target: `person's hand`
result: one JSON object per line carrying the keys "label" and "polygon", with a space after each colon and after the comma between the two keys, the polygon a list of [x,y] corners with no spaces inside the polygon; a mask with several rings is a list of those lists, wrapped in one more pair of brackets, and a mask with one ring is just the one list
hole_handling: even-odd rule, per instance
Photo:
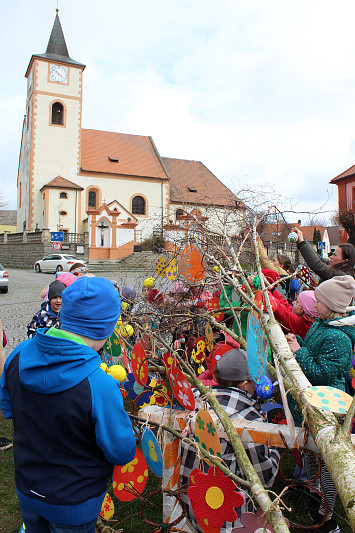
{"label": "person's hand", "polygon": [[292,353],[294,353],[301,348],[301,347],[298,342],[296,336],[293,334],[288,334],[286,337],[288,344],[289,347]]}
{"label": "person's hand", "polygon": [[252,275],[249,275],[247,278],[247,280],[249,284],[252,288],[253,285],[253,282],[256,274]]}
{"label": "person's hand", "polygon": [[304,241],[304,237],[302,231],[297,228],[298,227],[293,227],[291,231],[296,233],[298,237],[298,243],[299,243],[303,241]]}

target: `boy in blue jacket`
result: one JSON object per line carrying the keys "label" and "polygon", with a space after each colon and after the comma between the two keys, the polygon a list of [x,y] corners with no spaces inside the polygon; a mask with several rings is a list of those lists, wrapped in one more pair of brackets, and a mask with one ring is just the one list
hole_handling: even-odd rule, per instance
{"label": "boy in blue jacket", "polygon": [[0,408],[7,419],[12,417],[14,426],[14,449],[16,489],[27,533],[71,532],[94,533],[96,523],[106,491],[106,486],[116,464],[123,465],[131,461],[135,454],[136,444],[130,420],[124,409],[119,383],[100,368],[101,361],[97,352],[112,333],[120,314],[120,297],[111,282],[103,278],[82,277],[64,291],[61,314],[61,328],[38,329],[35,338],[20,343],[7,359],[0,381]]}

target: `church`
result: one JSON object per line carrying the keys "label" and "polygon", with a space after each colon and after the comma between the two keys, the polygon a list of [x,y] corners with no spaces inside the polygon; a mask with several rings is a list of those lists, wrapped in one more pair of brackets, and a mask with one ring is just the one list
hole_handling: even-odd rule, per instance
{"label": "church", "polygon": [[222,234],[226,232],[231,237],[238,235],[242,229],[245,212],[243,203],[201,162],[161,157],[152,137],[82,128],[84,64],[70,58],[57,10],[46,53],[32,55],[25,75],[27,80],[26,112],[23,124],[17,184],[17,232],[45,229],[70,233],[88,233],[89,260],[119,259],[132,253],[137,245],[157,234],[163,236],[167,249],[178,241],[188,240],[194,226],[204,226]]}

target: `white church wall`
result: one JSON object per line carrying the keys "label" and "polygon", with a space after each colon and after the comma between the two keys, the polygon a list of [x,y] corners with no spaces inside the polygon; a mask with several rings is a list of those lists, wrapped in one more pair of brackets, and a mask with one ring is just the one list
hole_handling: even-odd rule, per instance
{"label": "white church wall", "polygon": [[28,220],[29,206],[29,189],[30,167],[31,136],[32,124],[31,125],[32,118],[32,104],[31,106],[32,99],[27,103],[26,110],[26,116],[24,120],[23,134],[22,139],[19,166],[18,184],[17,191],[17,231],[19,232],[23,230],[23,223]]}
{"label": "white church wall", "polygon": [[[63,229],[67,229],[71,232],[80,232],[80,228],[76,228],[75,221],[75,209],[76,195],[81,194],[75,190],[69,189],[66,190],[55,188],[51,189],[46,189],[46,193],[48,196],[49,214],[48,219],[48,228],[52,231],[58,231],[60,225]],[[66,192],[68,198],[60,198],[60,192]],[[66,215],[60,215],[61,210],[66,212]]]}
{"label": "white church wall", "polygon": [[[41,94],[37,95],[35,102],[36,121],[34,135],[34,222],[41,219],[41,197],[40,188],[59,175],[75,182],[78,165],[78,152],[80,133],[80,114],[81,110],[79,96],[79,70],[70,68],[69,79],[69,86],[48,82],[48,62],[38,61],[38,84]],[[51,106],[54,101],[60,101],[64,106],[64,125],[51,125]],[[76,98],[65,98],[65,94]],[[47,90],[51,94],[46,94]],[[58,93],[64,97],[58,96]]]}
{"label": "white church wall", "polygon": [[134,240],[134,229],[121,228],[117,228],[116,233],[116,242],[118,247],[128,243]]}
{"label": "white church wall", "polygon": [[[134,177],[108,177],[104,175],[99,177],[94,175],[90,176],[85,176],[81,175],[75,178],[75,183],[87,189],[91,186],[95,186],[101,189],[102,202],[108,204],[116,199],[127,211],[131,212],[131,202],[133,197],[141,195],[145,198],[148,204],[148,211],[147,215],[134,215],[138,221],[137,232],[137,238],[141,237],[143,240],[151,236],[154,226],[162,226],[162,200],[166,194],[164,189],[159,181],[141,179]],[[86,191],[82,191],[82,207],[81,216],[83,221],[87,217],[86,212],[87,208],[86,201]]]}

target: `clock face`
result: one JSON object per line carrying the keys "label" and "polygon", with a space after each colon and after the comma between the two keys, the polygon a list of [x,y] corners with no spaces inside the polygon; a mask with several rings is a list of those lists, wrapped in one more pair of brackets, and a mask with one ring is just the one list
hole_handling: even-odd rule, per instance
{"label": "clock face", "polygon": [[64,66],[52,64],[50,66],[50,81],[53,81],[59,83],[65,83],[67,82],[68,72],[68,68]]}

